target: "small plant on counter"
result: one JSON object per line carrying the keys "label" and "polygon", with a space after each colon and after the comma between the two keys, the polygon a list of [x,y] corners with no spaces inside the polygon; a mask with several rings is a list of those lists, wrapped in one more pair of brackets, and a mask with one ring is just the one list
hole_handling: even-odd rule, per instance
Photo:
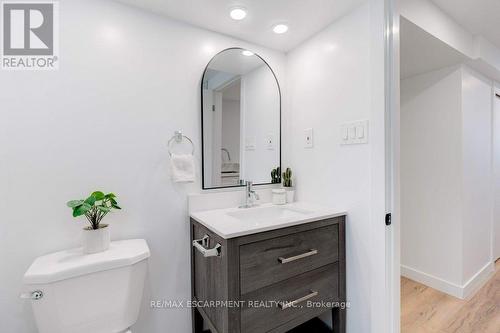
{"label": "small plant on counter", "polygon": [[292,187],[292,170],[289,168],[287,168],[283,174],[283,186],[286,187]]}
{"label": "small plant on counter", "polygon": [[287,203],[290,203],[294,202],[294,193],[295,193],[292,182],[292,172],[291,168],[286,168],[285,172],[283,172],[283,177],[282,175],[283,181],[283,186],[286,190],[286,199]]}
{"label": "small plant on counter", "polygon": [[84,200],[72,200],[67,202],[67,206],[73,209],[73,217],[78,217],[84,215],[87,219],[91,226],[86,228],[89,230],[98,230],[96,229],[107,227],[107,225],[100,225],[103,218],[114,209],[121,209],[118,205],[115,194],[111,193],[105,194],[100,191],[94,191],[89,197]]}
{"label": "small plant on counter", "polygon": [[276,184],[282,183],[281,182],[281,170],[279,166],[271,171],[271,183]]}

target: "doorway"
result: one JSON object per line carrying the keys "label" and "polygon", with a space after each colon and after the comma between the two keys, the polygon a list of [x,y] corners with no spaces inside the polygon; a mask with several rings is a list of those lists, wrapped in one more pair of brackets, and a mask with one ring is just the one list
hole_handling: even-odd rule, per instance
{"label": "doorway", "polygon": [[499,190],[500,186],[496,186],[500,174],[499,141],[499,98],[493,95],[494,81],[476,67],[469,57],[436,37],[403,15],[399,27],[400,47],[395,52],[399,57],[400,76],[398,81],[400,103],[394,119],[398,119],[394,146],[400,148],[394,154],[397,182],[400,186],[400,194],[396,201],[400,203],[399,225],[401,241],[394,253],[393,264],[401,266],[401,333],[424,332],[432,333],[455,332],[497,332],[500,314],[495,296],[498,292],[500,278],[497,242]]}

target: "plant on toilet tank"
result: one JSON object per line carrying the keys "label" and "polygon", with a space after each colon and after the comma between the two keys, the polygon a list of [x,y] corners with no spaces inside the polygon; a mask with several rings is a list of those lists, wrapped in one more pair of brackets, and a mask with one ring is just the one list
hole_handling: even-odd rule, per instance
{"label": "plant on toilet tank", "polygon": [[67,206],[73,209],[73,217],[85,216],[90,225],[83,229],[83,251],[88,254],[100,252],[107,250],[109,248],[110,238],[109,229],[108,225],[101,222],[106,215],[114,209],[121,209],[117,202],[115,194],[111,193],[105,194],[100,191],[95,191],[90,196],[85,199],[77,200],[72,200],[67,202]]}

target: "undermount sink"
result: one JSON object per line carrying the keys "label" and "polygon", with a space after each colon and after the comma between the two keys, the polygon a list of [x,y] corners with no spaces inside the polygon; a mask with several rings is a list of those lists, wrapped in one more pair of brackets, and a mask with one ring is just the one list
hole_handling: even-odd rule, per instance
{"label": "undermount sink", "polygon": [[242,208],[241,210],[229,212],[226,214],[244,222],[249,222],[258,223],[259,221],[273,219],[273,220],[280,219],[298,218],[305,215],[313,213],[310,211],[296,208],[275,206],[267,207],[258,207],[247,208]]}
{"label": "undermount sink", "polygon": [[345,215],[345,212],[308,203],[300,202],[278,206],[270,203],[266,203],[250,208],[226,208],[193,212],[190,214],[191,218],[197,221],[220,236],[226,239],[266,231],[282,228],[343,215]]}

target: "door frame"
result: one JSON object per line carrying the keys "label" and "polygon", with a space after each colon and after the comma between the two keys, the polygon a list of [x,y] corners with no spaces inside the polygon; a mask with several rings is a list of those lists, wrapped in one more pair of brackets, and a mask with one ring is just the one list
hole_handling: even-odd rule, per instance
{"label": "door frame", "polygon": [[492,230],[491,241],[491,259],[493,263],[500,258],[500,213],[499,209],[495,208],[497,200],[497,198],[500,194],[496,188],[498,178],[500,177],[498,168],[500,163],[499,157],[496,157],[497,151],[500,151],[500,133],[497,129],[500,122],[500,87],[499,83],[493,82],[492,101],[492,129],[491,127],[492,135],[492,158],[493,190],[493,213],[491,229]]}
{"label": "door frame", "polygon": [[[370,269],[371,333],[400,333],[400,309],[399,218],[399,21],[398,0],[370,0],[371,58],[371,115],[370,124],[371,158],[371,202],[370,206],[371,234],[371,265]],[[388,213],[392,214],[391,225],[385,224]]]}
{"label": "door frame", "polygon": [[399,0],[384,0],[384,57],[385,61],[384,66],[384,94],[385,98],[384,105],[385,151],[385,212],[391,214],[391,224],[385,229],[385,274],[386,278],[385,285],[385,311],[386,332],[399,333],[401,329],[400,324],[401,303],[400,298],[400,211],[400,37],[399,33],[400,21]]}

